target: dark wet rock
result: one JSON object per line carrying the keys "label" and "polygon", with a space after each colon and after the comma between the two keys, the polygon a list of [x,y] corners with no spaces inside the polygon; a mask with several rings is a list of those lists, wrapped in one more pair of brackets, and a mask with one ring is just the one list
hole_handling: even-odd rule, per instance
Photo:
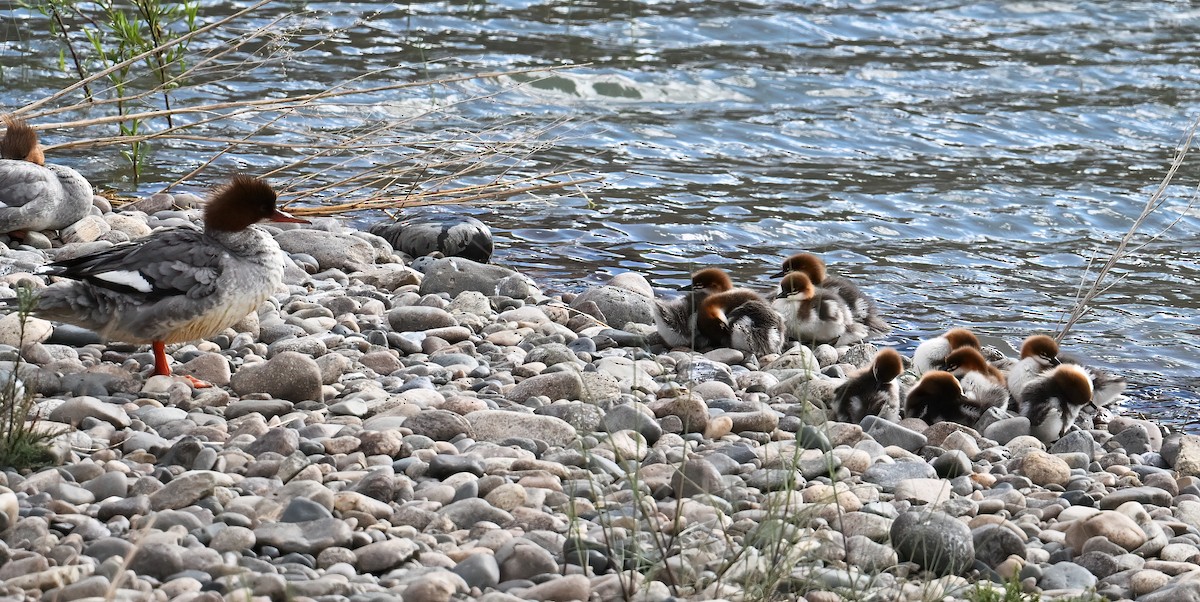
{"label": "dark wet rock", "polygon": [[903,561],[913,562],[925,569],[940,575],[960,573],[971,566],[976,559],[971,530],[962,522],[942,512],[930,511],[926,512],[906,512],[897,517],[890,529],[891,540],[899,558]]}
{"label": "dark wet rock", "polygon": [[452,569],[454,573],[460,576],[470,587],[487,588],[496,586],[499,582],[500,576],[500,568],[493,554],[483,553],[477,553],[469,556],[461,561]]}
{"label": "dark wet rock", "polygon": [[485,464],[482,459],[473,456],[440,454],[430,460],[428,469],[425,474],[430,477],[442,479],[454,474],[464,472],[480,476],[485,475]]}
{"label": "dark wet rock", "polygon": [[922,434],[877,416],[869,415],[862,420],[863,430],[883,446],[894,445],[911,452],[915,452],[927,443],[927,438]]}
{"label": "dark wet rock", "polygon": [[317,502],[301,497],[295,497],[288,503],[279,519],[279,522],[292,523],[300,523],[325,519],[332,518],[332,514],[329,509]]}
{"label": "dark wet rock", "polygon": [[990,568],[994,568],[1010,556],[1015,555],[1024,558],[1026,554],[1023,540],[1010,529],[999,525],[986,525],[973,530],[972,536],[975,553],[975,558]]}
{"label": "dark wet rock", "polygon": [[653,445],[662,435],[662,429],[653,415],[641,411],[631,405],[619,405],[612,408],[604,415],[602,423],[605,431],[610,432],[618,432],[624,430],[634,430],[643,436],[649,445]]}
{"label": "dark wet rock", "polygon": [[439,253],[446,257],[461,257],[481,263],[487,263],[492,255],[494,246],[493,237],[489,227],[477,218],[455,214],[433,214],[414,217],[396,222],[388,220],[370,225],[369,232],[385,239],[396,249],[414,257]]}

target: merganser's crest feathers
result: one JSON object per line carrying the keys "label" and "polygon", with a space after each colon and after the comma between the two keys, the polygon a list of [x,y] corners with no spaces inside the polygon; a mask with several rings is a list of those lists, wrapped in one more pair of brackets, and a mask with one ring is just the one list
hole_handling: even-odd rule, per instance
{"label": "merganser's crest feathers", "polygon": [[263,180],[249,176],[238,175],[226,186],[219,190],[206,206],[204,210],[205,229],[233,232],[244,229],[263,220],[272,219],[277,211],[276,205],[277,195],[270,185]]}
{"label": "merganser's crest feathers", "polygon": [[31,162],[40,165],[44,165],[44,157],[40,151],[38,138],[35,130],[24,121],[10,115],[6,115],[2,118],[6,126],[5,136],[0,141],[0,159],[18,160]]}

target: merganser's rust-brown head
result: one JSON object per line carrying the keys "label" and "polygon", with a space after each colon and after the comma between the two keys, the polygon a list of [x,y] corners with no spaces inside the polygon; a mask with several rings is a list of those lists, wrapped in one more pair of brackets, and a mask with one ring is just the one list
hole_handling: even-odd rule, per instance
{"label": "merganser's rust-brown head", "polygon": [[943,336],[950,344],[951,349],[957,349],[961,347],[970,347],[978,349],[982,346],[977,337],[969,330],[965,328],[955,328],[946,332]]}
{"label": "merganser's rust-brown head", "polygon": [[36,131],[23,120],[10,115],[5,115],[3,119],[6,129],[4,137],[0,141],[0,158],[26,161],[40,165],[44,165],[44,156],[39,143]]}
{"label": "merganser's rust-brown head", "polygon": [[781,271],[773,275],[773,277],[781,277],[791,273],[798,272],[805,273],[814,285],[819,285],[824,281],[826,274],[826,268],[824,262],[818,257],[810,253],[798,253],[789,257],[783,262]]}
{"label": "merganser's rust-brown head", "polygon": [[233,177],[230,183],[220,189],[206,205],[204,211],[205,229],[233,232],[242,230],[262,221],[309,223],[308,220],[294,217],[278,209],[276,205],[277,195],[270,185],[264,180],[252,176],[238,175]]}
{"label": "merganser's rust-brown head", "polygon": [[781,282],[781,292],[775,297],[780,299],[787,298],[798,298],[802,300],[812,299],[815,294],[815,289],[811,280],[805,273],[797,271],[788,273],[783,278]]}
{"label": "merganser's rust-brown head", "polygon": [[680,290],[696,290],[703,291],[710,294],[728,291],[734,288],[732,280],[727,273],[718,268],[706,268],[695,272],[692,276],[691,283],[680,288]]}
{"label": "merganser's rust-brown head", "polygon": [[903,362],[901,356],[896,350],[889,348],[883,348],[875,356],[872,363],[872,371],[877,381],[882,384],[889,383],[897,378],[903,371]]}
{"label": "merganser's rust-brown head", "polygon": [[1045,335],[1034,335],[1027,338],[1023,343],[1021,350],[1021,359],[1032,357],[1037,358],[1042,362],[1050,366],[1058,365],[1061,363],[1057,356],[1059,352],[1059,347],[1056,341],[1050,337]]}

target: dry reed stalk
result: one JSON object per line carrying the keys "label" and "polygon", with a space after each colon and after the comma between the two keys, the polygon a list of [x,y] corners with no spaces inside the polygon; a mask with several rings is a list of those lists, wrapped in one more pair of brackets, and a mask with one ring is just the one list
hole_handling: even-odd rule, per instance
{"label": "dry reed stalk", "polygon": [[1058,342],[1062,342],[1071,329],[1084,316],[1090,311],[1092,302],[1100,295],[1111,289],[1120,279],[1111,283],[1105,282],[1113,268],[1123,259],[1142,248],[1149,242],[1158,238],[1182,219],[1184,213],[1196,203],[1195,195],[1180,216],[1159,232],[1132,250],[1127,249],[1146,220],[1166,202],[1166,191],[1181,166],[1191,147],[1200,124],[1200,117],[1196,117],[1190,125],[1177,149],[1175,157],[1163,179],[1148,199],[1141,212],[1110,254],[1097,270],[1090,286],[1085,289],[1084,286],[1095,262],[1095,256],[1089,263],[1076,294],[1076,304],[1063,323],[1055,338]]}

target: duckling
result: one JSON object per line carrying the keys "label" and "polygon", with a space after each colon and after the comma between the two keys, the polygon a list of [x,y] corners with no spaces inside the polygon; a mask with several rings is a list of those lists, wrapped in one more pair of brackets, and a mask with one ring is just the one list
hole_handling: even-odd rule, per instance
{"label": "duckling", "polygon": [[702,303],[697,315],[696,328],[697,338],[714,347],[730,347],[757,356],[779,353],[782,347],[784,327],[783,319],[756,293],[745,289],[736,289],[709,295]]}
{"label": "duckling", "polygon": [[918,418],[931,425],[938,422],[953,422],[965,425],[972,425],[976,423],[987,408],[992,407],[989,403],[969,396],[964,390],[958,379],[951,373],[938,370],[932,370],[925,373],[909,392],[905,400],[905,417]]}
{"label": "duckling", "polygon": [[878,415],[887,418],[898,418],[900,406],[899,386],[896,380],[903,371],[903,363],[900,354],[892,349],[886,348],[879,351],[874,357],[870,366],[853,375],[835,389],[833,396],[834,417],[838,422],[859,423],[868,415]]}
{"label": "duckling", "polygon": [[670,301],[654,300],[656,330],[669,347],[691,347],[695,342],[695,328],[697,311],[706,297],[715,293],[733,290],[733,284],[728,274],[718,268],[705,268],[694,273],[689,284],[679,288],[689,292],[679,298]]}
{"label": "duckling", "polygon": [[969,330],[965,328],[954,328],[941,335],[921,342],[914,352],[912,365],[918,375],[933,370],[943,370],[945,358],[953,351],[961,347],[972,347],[980,350],[981,344],[977,337]]}
{"label": "duckling", "polygon": [[959,379],[965,395],[978,401],[984,408],[989,407],[1006,408],[1010,398],[1003,373],[998,369],[989,364],[978,349],[967,346],[956,349],[944,359],[945,370]]}
{"label": "duckling", "polygon": [[782,315],[788,337],[806,344],[830,343],[836,346],[850,345],[864,340],[869,334],[868,329],[854,320],[851,309],[841,297],[817,289],[805,273],[797,271],[786,274],[781,282],[781,291],[773,302],[773,307]]}
{"label": "duckling", "polygon": [[869,337],[885,334],[891,330],[890,326],[880,318],[875,303],[854,284],[843,277],[828,276],[824,261],[810,253],[797,253],[785,259],[779,272],[773,277],[781,277],[793,272],[801,272],[807,275],[815,286],[841,298],[850,309],[854,321],[866,328]]}
{"label": "duckling", "polygon": [[1054,339],[1045,335],[1031,335],[1022,343],[1020,359],[1007,373],[1007,386],[1013,400],[1019,401],[1022,397],[1022,390],[1031,382],[1043,373],[1059,365],[1062,361],[1058,358],[1059,346]]}
{"label": "duckling", "polygon": [[1093,389],[1091,377],[1081,366],[1070,364],[1061,364],[1031,381],[1024,387],[1020,403],[1020,414],[1030,419],[1032,435],[1047,444],[1053,443],[1066,434],[1074,424],[1082,409],[1092,403]]}

